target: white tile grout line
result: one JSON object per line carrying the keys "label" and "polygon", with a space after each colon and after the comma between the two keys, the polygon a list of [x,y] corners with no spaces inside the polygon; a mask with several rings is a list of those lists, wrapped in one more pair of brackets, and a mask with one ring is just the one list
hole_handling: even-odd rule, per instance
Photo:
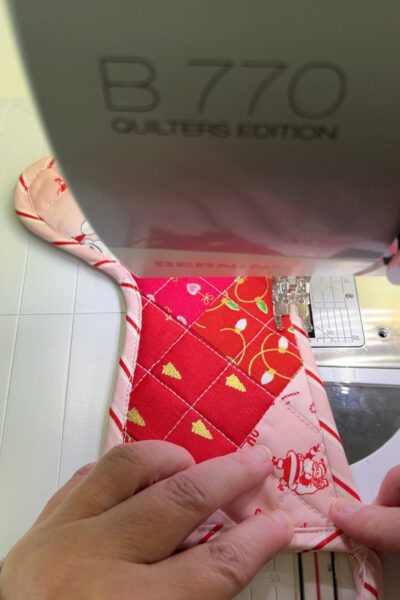
{"label": "white tile grout line", "polygon": [[74,300],[74,306],[72,316],[72,320],[70,338],[70,345],[68,357],[67,374],[67,379],[65,389],[64,404],[62,422],[62,426],[61,439],[59,448],[59,452],[57,472],[57,490],[60,486],[60,482],[61,464],[63,451],[64,435],[67,407],[69,387],[70,367],[72,354],[73,338],[75,322],[75,318],[76,314],[75,311],[77,299],[78,279],[78,259],[76,259],[75,285]]}
{"label": "white tile grout line", "polygon": [[0,133],[1,135],[9,112],[12,105],[12,101],[10,100],[8,103],[8,105],[4,113],[4,115],[0,125]]}
{"label": "white tile grout line", "polygon": [[23,276],[18,306],[17,321],[13,344],[10,369],[7,383],[3,413],[0,425],[0,457],[2,452],[4,433],[6,424],[8,403],[10,389],[12,376],[14,369],[14,363],[16,344],[19,330],[22,302],[25,283],[28,259],[31,235],[29,232],[26,245],[25,262]]}

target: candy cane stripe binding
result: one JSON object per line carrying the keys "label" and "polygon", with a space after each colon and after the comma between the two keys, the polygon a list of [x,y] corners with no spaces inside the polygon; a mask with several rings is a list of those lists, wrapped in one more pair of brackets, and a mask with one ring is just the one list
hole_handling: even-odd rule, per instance
{"label": "candy cane stripe binding", "polygon": [[[320,424],[327,455],[330,462],[335,463],[336,470],[332,475],[335,490],[338,496],[349,494],[359,499],[358,495],[352,488],[350,471],[340,437],[336,430],[322,382],[316,374],[317,369],[310,345],[303,334],[302,323],[296,313],[292,311],[291,317],[295,332],[297,344],[304,363],[306,372],[309,382],[309,387],[316,409],[316,415]],[[371,600],[371,593],[381,600],[384,594],[378,589],[382,587],[382,577],[379,560],[372,550],[363,547],[362,552],[358,552],[359,544],[343,536],[350,555],[354,563],[354,577],[358,594],[358,600]],[[318,539],[314,545],[307,551],[318,550],[323,547],[327,550],[342,534],[337,532],[324,539]],[[377,586],[370,584],[371,581],[377,582]]]}

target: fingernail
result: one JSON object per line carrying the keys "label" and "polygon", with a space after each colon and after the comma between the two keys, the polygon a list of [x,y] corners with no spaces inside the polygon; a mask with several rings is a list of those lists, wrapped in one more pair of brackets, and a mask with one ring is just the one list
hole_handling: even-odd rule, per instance
{"label": "fingernail", "polygon": [[281,527],[287,529],[292,529],[294,526],[293,520],[289,514],[285,512],[280,510],[277,510],[270,513],[270,517]]}
{"label": "fingernail", "polygon": [[359,511],[364,505],[355,500],[351,500],[346,498],[336,498],[332,505],[335,511],[342,513],[351,514]]}
{"label": "fingernail", "polygon": [[244,450],[244,451],[258,462],[267,462],[271,460],[272,454],[268,447],[261,445],[257,445]]}
{"label": "fingernail", "polygon": [[98,463],[95,462],[91,462],[81,467],[76,473],[77,475],[86,474]]}

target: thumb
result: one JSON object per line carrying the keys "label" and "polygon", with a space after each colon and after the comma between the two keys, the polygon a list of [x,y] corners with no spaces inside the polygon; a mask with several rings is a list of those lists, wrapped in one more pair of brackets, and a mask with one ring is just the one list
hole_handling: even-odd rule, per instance
{"label": "thumb", "polygon": [[338,498],[331,504],[330,516],[338,528],[350,537],[370,547],[393,553],[400,554],[400,507],[387,507],[376,505],[364,505],[356,501],[350,500],[343,498]]}
{"label": "thumb", "polygon": [[96,464],[96,462],[92,462],[82,467],[60,488],[57,491],[48,501],[41,513],[35,522],[34,527],[40,524],[55,512],[55,511],[65,498],[88,474]]}

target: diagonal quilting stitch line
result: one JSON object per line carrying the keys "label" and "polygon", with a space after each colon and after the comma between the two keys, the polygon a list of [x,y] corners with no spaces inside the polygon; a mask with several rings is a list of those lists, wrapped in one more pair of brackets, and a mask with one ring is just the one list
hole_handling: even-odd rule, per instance
{"label": "diagonal quilting stitch line", "polygon": [[[191,407],[193,409],[198,402],[205,394],[211,387],[228,369],[233,367],[233,364],[224,357],[226,365],[221,372],[207,387],[194,402]],[[252,341],[258,337],[262,333],[263,327],[246,345],[244,349],[242,349],[235,355],[234,359],[242,353]],[[187,415],[189,411],[188,409],[181,417],[178,421],[167,434],[164,439],[175,429],[183,418]],[[269,392],[263,388],[261,388],[268,396],[272,397],[273,401],[275,401],[275,397]],[[245,377],[253,382],[253,380],[247,376]],[[241,371],[244,375],[244,371]],[[249,432],[250,434],[251,428]]]}
{"label": "diagonal quilting stitch line", "polygon": [[[337,497],[337,491],[333,481],[332,470],[331,464],[330,455],[327,450],[327,447],[324,440],[321,427],[319,425],[319,436],[321,445],[324,450],[324,455],[325,455],[328,467],[329,481],[329,488],[333,496],[333,497]],[[309,378],[306,373],[306,377],[307,385],[309,390],[310,396],[313,400],[315,406],[316,416],[319,422],[318,405],[317,407],[318,402],[315,404],[315,398],[312,392],[309,380]],[[298,345],[298,350],[303,363],[304,365],[304,358],[301,351],[300,347]],[[326,402],[330,403],[329,402],[326,397]]]}
{"label": "diagonal quilting stitch line", "polygon": [[[169,284],[172,280],[172,278],[169,278],[151,295],[155,298],[157,294]],[[144,301],[145,299],[145,303],[141,303],[143,304],[143,308],[148,305],[151,301],[144,293],[140,292],[143,299]]]}
{"label": "diagonal quilting stitch line", "polygon": [[[226,356],[221,353],[200,336],[184,325],[175,319],[174,318],[174,323],[183,329],[185,333],[189,334],[193,338],[201,343],[214,353],[217,356],[232,366],[232,363],[230,362]],[[244,376],[255,384],[261,389],[272,396],[272,395],[247,373],[237,365],[233,365],[235,367],[241,371],[244,375]],[[159,363],[165,355],[179,340],[183,336],[181,336],[176,340],[174,341],[164,354],[162,358],[158,360],[149,368],[151,369]],[[170,316],[164,309],[155,303],[151,304],[165,316]],[[256,337],[264,331],[265,324],[254,337],[247,344],[244,349],[246,349],[249,344],[256,339]],[[243,349],[234,356],[236,357],[242,353]]]}
{"label": "diagonal quilting stitch line", "polygon": [[[218,351],[202,338],[193,333],[190,329],[186,327],[175,319],[174,322],[178,324],[183,330],[207,347],[217,356],[232,365],[225,356],[219,353]],[[243,376],[254,384],[265,393],[269,394],[275,401],[275,397],[258,382],[250,376],[243,370],[239,367],[235,365],[237,369],[239,369]],[[296,411],[295,413],[294,413],[299,420],[308,427],[315,431],[314,426]],[[149,368],[152,369],[162,360],[167,352],[185,335],[183,333],[166,351],[163,356]],[[153,301],[152,305],[164,315],[168,315],[165,310],[155,303]],[[259,335],[262,333],[267,326],[266,325],[249,341],[248,345]],[[303,362],[293,376],[294,377],[303,366]],[[285,409],[289,408],[283,404],[282,405]],[[301,357],[300,350],[299,352]]]}
{"label": "diagonal quilting stitch line", "polygon": [[[271,328],[269,325],[273,320],[275,318],[272,316],[265,322],[261,320],[261,319],[250,313],[240,303],[240,309],[248,316],[264,326],[265,324],[269,327],[270,331],[276,335],[279,335],[279,333]],[[226,296],[231,288],[235,284],[232,281],[232,284],[222,292],[221,291],[220,296]],[[212,287],[216,290],[219,291],[212,283],[208,282],[205,278],[198,278],[208,283]],[[288,339],[289,344],[294,348],[298,350],[297,345]],[[285,330],[283,328],[282,333],[283,334]]]}
{"label": "diagonal quilting stitch line", "polygon": [[[212,351],[212,352],[232,366],[232,365],[225,356],[219,353],[203,339],[195,334],[181,323],[174,319],[174,322],[178,324],[183,331],[182,335],[166,350],[162,357],[149,368],[153,369],[164,357],[169,350],[182,338],[185,333],[187,333],[202,343]],[[266,393],[267,393],[275,399],[275,397],[263,387],[254,379],[248,375],[245,371],[236,366],[246,378]],[[316,432],[314,426],[296,411],[293,413],[300,421],[315,432]],[[152,305],[164,315],[167,317],[168,313],[156,303],[152,302]],[[266,325],[249,341],[249,345],[258,335],[262,333],[267,326]],[[288,405],[280,404],[286,409],[288,409]],[[299,369],[300,370],[303,366],[303,362],[299,368]],[[142,377],[134,387],[143,379]],[[298,371],[292,376],[294,377]],[[298,350],[301,355],[300,351]]]}
{"label": "diagonal quilting stitch line", "polygon": [[[286,489],[284,493],[285,495],[289,495],[295,498],[295,500],[306,506],[309,509],[319,516],[326,520],[330,521],[329,517],[321,512],[316,508],[310,504],[290,489]],[[269,477],[273,479],[278,483],[279,483],[279,479],[273,472]]]}
{"label": "diagonal quilting stitch line", "polygon": [[[317,424],[315,425],[305,417],[296,409],[292,405],[287,405],[280,400],[279,405],[285,408],[315,432],[319,434],[320,430],[320,426]],[[296,375],[300,372],[304,365],[302,364],[293,376],[291,380],[286,384],[289,385]],[[283,393],[287,386],[280,392]],[[279,396],[275,399],[279,400]]]}
{"label": "diagonal quilting stitch line", "polygon": [[[187,328],[175,320],[181,328],[182,329],[182,333],[165,351],[160,358],[153,363],[149,368],[150,371],[152,369],[161,362],[169,351],[181,340],[188,331]],[[139,379],[139,380],[131,390],[131,394],[132,393],[142,380],[144,376]],[[158,306],[153,303],[152,304],[152,305],[159,309],[162,313],[163,315],[167,316],[167,314],[164,310],[159,308]]]}
{"label": "diagonal quilting stitch line", "polygon": [[[159,379],[152,373],[151,373],[146,369],[147,374],[165,388],[172,393],[188,407],[188,409],[183,416],[185,416],[193,407],[181,396],[174,390],[170,388],[163,382]],[[226,433],[221,430],[211,421],[200,412],[201,411],[196,410],[197,413],[210,425],[224,437],[228,441],[231,443],[238,449],[240,447],[235,442],[228,437]],[[174,426],[166,435],[163,439],[168,436],[171,432],[176,426],[181,419],[174,425]],[[214,381],[210,385],[216,381],[223,373],[226,369],[226,366]],[[207,390],[206,390],[201,394],[203,395]]]}
{"label": "diagonal quilting stitch line", "polygon": [[[138,311],[140,323],[142,318],[142,308],[140,300],[140,295],[139,297],[135,294],[132,299],[131,293],[121,287],[119,287],[124,298],[126,309],[127,307],[127,313],[131,303],[136,305],[137,310]],[[132,386],[128,384],[125,387],[123,400],[124,412],[123,417],[125,421],[122,433],[121,434],[122,441],[124,440],[124,436],[126,432],[127,422],[127,414],[129,407],[129,402]],[[131,372],[134,373],[135,365],[136,367],[139,346],[140,334],[134,337],[133,353],[132,353],[130,362]],[[122,264],[117,262],[118,267],[116,272],[121,271],[119,278],[119,283],[127,277],[136,284],[136,282],[132,274]],[[124,339],[122,351],[124,350],[127,337],[126,335],[127,327],[125,325],[125,339]],[[117,371],[117,377],[119,374]]]}
{"label": "diagonal quilting stitch line", "polygon": [[[27,185],[28,190],[24,190],[24,194],[32,212],[37,216],[41,218],[36,209],[33,203],[30,191],[31,185],[41,176],[43,172],[47,170],[47,167],[44,167],[38,171],[33,178]],[[46,221],[43,218],[42,221],[35,224],[43,223],[50,231],[68,240],[72,239],[71,237],[60,231],[51,225]],[[23,175],[26,173],[24,171]]]}

